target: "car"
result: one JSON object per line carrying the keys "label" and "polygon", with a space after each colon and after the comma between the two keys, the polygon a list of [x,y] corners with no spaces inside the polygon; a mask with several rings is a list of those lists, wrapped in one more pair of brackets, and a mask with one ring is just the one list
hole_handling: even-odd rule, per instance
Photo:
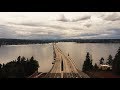
{"label": "car", "polygon": [[56,63],[54,62],[53,60],[52,64]]}

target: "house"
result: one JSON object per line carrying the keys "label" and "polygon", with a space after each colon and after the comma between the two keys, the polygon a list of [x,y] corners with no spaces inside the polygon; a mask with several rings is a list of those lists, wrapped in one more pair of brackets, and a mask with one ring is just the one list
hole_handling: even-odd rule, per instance
{"label": "house", "polygon": [[112,66],[104,64],[105,65],[101,64],[99,66],[99,70],[112,70]]}

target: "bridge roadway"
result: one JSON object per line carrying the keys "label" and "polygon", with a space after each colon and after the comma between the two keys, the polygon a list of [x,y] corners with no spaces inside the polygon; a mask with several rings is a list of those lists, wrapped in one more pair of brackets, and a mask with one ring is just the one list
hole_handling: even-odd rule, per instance
{"label": "bridge roadway", "polygon": [[65,55],[58,46],[54,43],[53,44],[53,51],[54,59],[53,66],[50,71],[46,74],[45,78],[88,78],[90,77],[86,74],[82,72],[78,69],[73,61],[70,57],[69,55]]}

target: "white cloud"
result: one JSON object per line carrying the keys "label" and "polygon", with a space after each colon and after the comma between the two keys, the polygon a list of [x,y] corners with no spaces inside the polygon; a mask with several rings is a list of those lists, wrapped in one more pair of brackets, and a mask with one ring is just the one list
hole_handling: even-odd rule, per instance
{"label": "white cloud", "polygon": [[50,39],[69,38],[120,38],[119,33],[120,35],[120,27],[119,29],[120,23],[120,14],[119,12],[113,13],[115,12],[0,12],[0,38],[13,38],[38,39]]}
{"label": "white cloud", "polygon": [[16,31],[15,30],[16,34],[26,36],[27,35],[31,35],[31,32],[23,31]]}
{"label": "white cloud", "polygon": [[120,14],[118,13],[112,13],[103,17],[105,18],[103,19],[110,21],[115,21],[120,20]]}

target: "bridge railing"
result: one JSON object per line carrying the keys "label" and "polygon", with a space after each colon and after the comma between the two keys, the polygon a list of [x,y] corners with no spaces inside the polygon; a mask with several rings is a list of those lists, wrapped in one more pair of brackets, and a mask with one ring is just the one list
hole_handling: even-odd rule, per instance
{"label": "bridge railing", "polygon": [[79,75],[81,74],[86,77],[88,78],[90,77],[86,74],[80,71],[76,65],[74,61],[70,56],[65,56],[68,54],[63,53],[62,50],[61,51],[57,45],[56,44],[57,50],[58,48],[61,53],[62,54],[63,54],[65,58],[72,62],[77,71],[78,71]]}

